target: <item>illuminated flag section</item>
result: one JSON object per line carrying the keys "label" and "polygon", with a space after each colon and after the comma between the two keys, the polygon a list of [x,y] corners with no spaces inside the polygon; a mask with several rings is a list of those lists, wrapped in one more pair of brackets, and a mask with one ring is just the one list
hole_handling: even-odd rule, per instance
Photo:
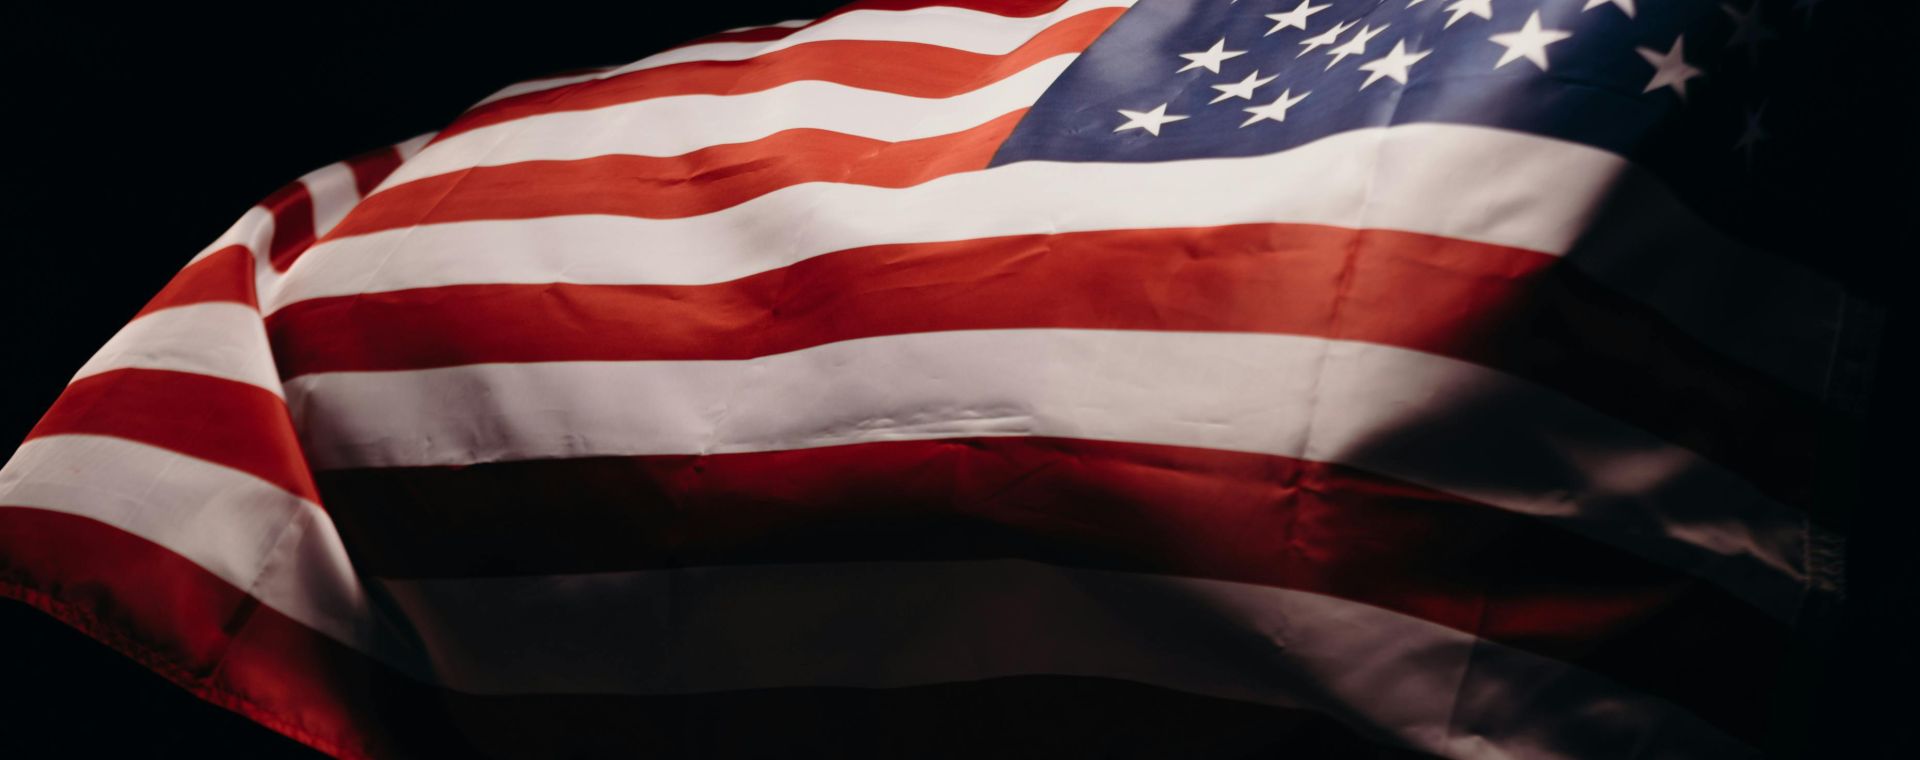
{"label": "illuminated flag section", "polygon": [[1757,66],[1800,25],[1739,3],[1534,0],[873,0],[813,20],[727,31],[626,65],[509,86],[437,133],[313,172],[262,203],[198,257],[86,366],[0,473],[0,588],[102,640],[200,696],[337,757],[752,753],[684,725],[725,716],[789,734],[793,751],[892,756],[1049,743],[1099,754],[1545,758],[1751,756],[1775,741],[1795,631],[1837,592],[1839,540],[1821,527],[1823,443],[1857,397],[1870,307],[1775,252],[1727,199],[1773,150]]}

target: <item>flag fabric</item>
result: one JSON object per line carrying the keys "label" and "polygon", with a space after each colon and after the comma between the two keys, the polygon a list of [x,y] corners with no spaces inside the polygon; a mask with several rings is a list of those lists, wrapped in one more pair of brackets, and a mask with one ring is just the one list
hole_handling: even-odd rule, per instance
{"label": "flag fabric", "polygon": [[1838,593],[1838,541],[1822,527],[1821,446],[1858,391],[1872,307],[1773,251],[1738,193],[1776,149],[1760,68],[1808,18],[1771,3],[1604,0],[869,0],[818,19],[727,31],[623,66],[514,84],[436,133],[312,172],[265,200],[199,255],[85,366],[0,473],[0,592],[41,608],[210,701],[337,757],[721,753],[733,740],[684,731],[688,717],[757,710],[774,733],[850,709],[863,725],[794,752],[937,755],[1012,730],[1079,749],[1197,756],[1279,746],[1308,756],[1743,757],[1768,748],[1792,694],[1781,674],[1804,620]]}

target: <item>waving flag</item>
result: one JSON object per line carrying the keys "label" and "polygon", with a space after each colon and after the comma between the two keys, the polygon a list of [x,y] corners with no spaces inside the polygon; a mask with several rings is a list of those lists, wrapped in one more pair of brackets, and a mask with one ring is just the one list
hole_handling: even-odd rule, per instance
{"label": "waving flag", "polygon": [[[1203,755],[1277,746],[1312,756],[1745,757],[1773,742],[1795,628],[1837,592],[1839,541],[1820,527],[1822,443],[1857,397],[1872,308],[1775,253],[1738,191],[1775,150],[1761,65],[1804,21],[1769,4],[1615,0],[872,0],[816,20],[727,31],[628,65],[509,86],[437,133],[313,172],[267,199],[197,257],[86,366],[0,473],[0,591],[46,610],[207,699],[338,757],[726,753],[726,741],[680,730],[687,715],[872,714],[871,727],[794,751],[913,755],[1045,735],[1114,753]],[[1114,744],[1155,714],[1172,746]],[[1215,730],[1218,715],[1238,716],[1250,736]]]}

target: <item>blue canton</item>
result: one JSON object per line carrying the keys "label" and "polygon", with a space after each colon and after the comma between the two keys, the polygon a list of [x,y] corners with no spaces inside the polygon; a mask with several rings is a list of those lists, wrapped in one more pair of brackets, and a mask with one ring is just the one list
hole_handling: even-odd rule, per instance
{"label": "blue canton", "polygon": [[1686,196],[1705,192],[1695,176],[1704,155],[1721,181],[1742,176],[1767,137],[1765,99],[1743,83],[1775,43],[1774,16],[1751,0],[1730,3],[1667,0],[1141,0],[1083,54],[1038,101],[993,159],[996,165],[1029,160],[1152,161],[1268,154],[1349,130],[1421,122],[1468,124],[1522,131],[1582,143],[1652,163]]}

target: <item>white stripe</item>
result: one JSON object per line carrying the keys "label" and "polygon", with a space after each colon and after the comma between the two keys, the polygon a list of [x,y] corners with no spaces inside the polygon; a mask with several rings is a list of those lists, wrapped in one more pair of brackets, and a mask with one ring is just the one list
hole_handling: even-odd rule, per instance
{"label": "white stripe", "polygon": [[307,187],[312,202],[316,239],[331,230],[361,198],[357,188],[355,176],[346,162],[337,162],[318,169],[300,178],[300,182]]}
{"label": "white stripe", "polygon": [[569,85],[603,78],[613,72],[615,68],[604,68],[584,73],[571,75],[547,77],[519,82],[503,88],[475,103],[470,108],[477,107],[499,100],[528,93],[560,88]]}
{"label": "white stripe", "polygon": [[261,316],[250,306],[227,301],[191,304],[159,310],[133,320],[105,344],[74,376],[73,381],[113,370],[132,368],[168,370],[201,374],[253,385],[282,396],[281,385]]}
{"label": "white stripe", "polygon": [[1445,756],[1466,758],[1657,757],[1748,757],[1755,753],[1670,703],[1632,691],[1572,666],[1400,614],[1311,593],[1245,584],[1053,567],[1016,560],[727,567],[530,578],[382,581],[426,642],[436,673],[457,689],[481,693],[673,694],[804,686],[897,687],[1041,674],[1118,678],[1227,699],[1320,710],[1372,736]]}
{"label": "white stripe", "polygon": [[[1843,301],[1840,287],[1784,260],[1736,244],[1701,222],[1659,183],[1614,154],[1569,142],[1471,126],[1417,124],[1340,133],[1286,152],[1259,157],[1152,163],[1020,163],[945,177],[901,190],[823,183],[792,186],[718,212],[690,218],[659,220],[593,215],[427,225],[322,242],[308,252],[278,290],[264,295],[267,312],[308,298],[469,283],[699,284],[724,281],[781,267],[824,253],[870,245],[946,241],[1003,235],[1278,222],[1402,230],[1558,254],[1600,282],[1659,311],[1682,329],[1733,357],[1812,394],[1821,391]],[[460,160],[511,161],[596,151],[567,147],[568,133],[558,130],[539,141],[464,148]],[[401,169],[423,175],[455,165],[449,154]],[[703,119],[673,127],[691,136],[707,125]],[[588,128],[571,136],[645,131]],[[1279,178],[1293,185],[1259,193]]]}
{"label": "white stripe", "polygon": [[280,274],[271,265],[268,254],[276,226],[272,212],[263,206],[252,206],[212,244],[206,247],[189,261],[188,266],[217,252],[235,245],[244,246],[253,260],[253,277],[256,293],[267,293],[281,281]]}
{"label": "white stripe", "polygon": [[526,459],[764,451],[881,441],[983,436],[1052,436],[1244,451],[1349,465],[1547,520],[1713,580],[1781,618],[1791,618],[1804,591],[1803,515],[1762,496],[1750,485],[1698,456],[1539,387],[1470,363],[1393,347],[1286,335],[1074,330],[1005,330],[922,333],[848,341],[750,360],[493,364],[423,370],[315,374],[287,381],[289,402],[310,462],[318,468],[429,466]]}
{"label": "white stripe", "polygon": [[1076,56],[1067,54],[1045,59],[1009,77],[964,94],[940,99],[912,97],[819,81],[799,81],[743,95],[693,95],[656,98],[587,111],[557,112],[493,125],[461,133],[431,145],[398,169],[386,184],[392,185],[462,169],[537,160],[572,160],[610,154],[673,156],[715,145],[753,141],[789,129],[818,129],[888,141],[901,141],[956,133],[1032,104]]}
{"label": "white stripe", "polygon": [[431,140],[438,133],[432,132],[427,132],[393,145],[402,161],[410,160],[418,154]]}
{"label": "white stripe", "polygon": [[791,19],[769,24],[744,26],[725,29],[720,33],[736,33],[763,29],[786,28],[797,28],[805,26],[813,22],[813,19]]}
{"label": "white stripe", "polygon": [[275,226],[271,212],[262,206],[252,206],[212,243],[205,247],[187,263],[193,263],[221,250],[236,245],[244,246],[251,252],[267,251],[270,245]]}
{"label": "white stripe", "polygon": [[0,473],[0,506],[35,508],[90,518],[164,547],[307,626],[412,673],[423,673],[417,659],[374,623],[373,611],[331,521],[317,506],[256,477],[206,461],[129,440],[93,435],[60,435],[31,440],[22,445]]}
{"label": "white stripe", "polygon": [[[849,40],[918,43],[989,55],[1005,55],[1056,23],[1094,9],[1131,7],[1135,0],[1071,0],[1055,11],[1031,18],[1008,17],[975,10],[949,7],[931,7],[898,11],[872,10],[853,11],[821,22],[778,40],[754,42],[709,42],[671,49],[617,68],[580,75],[533,80],[509,86],[479,102],[476,106],[509,97],[637,71],[696,61],[738,61],[810,42]],[[804,27],[806,20],[770,25],[776,27]],[[733,31],[743,31],[761,27],[747,27]]]}

